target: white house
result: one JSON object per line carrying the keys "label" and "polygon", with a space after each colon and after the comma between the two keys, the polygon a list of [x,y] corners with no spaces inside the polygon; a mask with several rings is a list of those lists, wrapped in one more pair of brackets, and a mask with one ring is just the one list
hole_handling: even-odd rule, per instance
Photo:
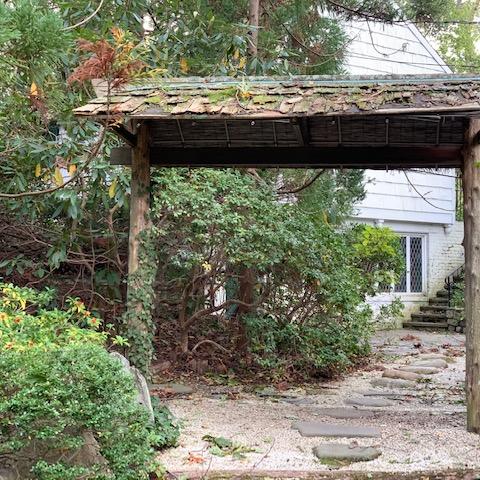
{"label": "white house", "polygon": [[[366,170],[366,198],[357,206],[356,220],[361,222],[388,226],[400,234],[407,267],[405,276],[392,290],[370,300],[374,306],[389,302],[395,297],[399,297],[405,305],[406,316],[434,296],[436,291],[443,287],[445,277],[463,264],[463,223],[455,220],[456,184],[454,170],[442,170],[425,172],[415,171],[382,171]],[[389,25],[365,20],[348,23],[347,30],[351,41],[347,48],[346,69],[349,74],[370,75],[393,74],[447,74],[452,72],[414,24],[409,23]]]}

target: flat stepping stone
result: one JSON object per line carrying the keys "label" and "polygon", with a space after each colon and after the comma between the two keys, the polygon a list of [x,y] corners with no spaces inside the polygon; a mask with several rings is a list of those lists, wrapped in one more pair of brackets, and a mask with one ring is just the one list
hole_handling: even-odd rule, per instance
{"label": "flat stepping stone", "polygon": [[347,463],[363,461],[370,461],[376,459],[381,455],[381,450],[371,447],[352,446],[340,444],[324,444],[313,448],[313,453],[318,459],[324,463],[337,462],[341,463],[345,462]]}
{"label": "flat stepping stone", "polygon": [[417,366],[414,365],[410,366],[403,366],[398,368],[401,370],[407,372],[411,372],[416,373],[422,375],[433,375],[439,373],[441,370],[438,368],[433,367]]}
{"label": "flat stepping stone", "polygon": [[421,354],[416,358],[423,360],[441,359],[447,361],[447,362],[451,360],[451,358],[446,355],[438,353],[431,353],[429,354]]}
{"label": "flat stepping stone", "polygon": [[375,389],[373,390],[369,390],[356,392],[364,396],[377,397],[383,397],[387,398],[394,397],[405,397],[405,392],[397,391],[388,391]]}
{"label": "flat stepping stone", "polygon": [[152,389],[164,391],[176,395],[189,395],[195,392],[193,388],[185,385],[174,383],[168,383],[166,384],[157,384],[153,385]]}
{"label": "flat stepping stone", "polygon": [[417,373],[405,371],[393,369],[386,369],[385,371],[384,369],[382,376],[386,378],[397,379],[399,379],[411,381],[417,381],[419,380],[423,377]]}
{"label": "flat stepping stone", "polygon": [[445,360],[437,358],[439,359],[422,360],[418,360],[413,363],[412,362],[412,366],[424,367],[437,368],[443,368],[443,369],[448,367],[448,363]]}
{"label": "flat stepping stone", "polygon": [[406,380],[399,379],[383,378],[376,378],[371,381],[371,385],[375,387],[396,388],[412,388],[412,389],[416,388],[416,383]]}
{"label": "flat stepping stone", "polygon": [[350,408],[335,407],[331,408],[321,408],[314,411],[320,415],[331,417],[338,419],[348,419],[369,418],[374,416],[374,412],[370,410],[366,410],[355,408]]}
{"label": "flat stepping stone", "polygon": [[283,402],[284,401],[291,404],[299,406],[305,406],[314,405],[318,402],[315,399],[307,397],[299,397],[297,398],[283,398]]}
{"label": "flat stepping stone", "polygon": [[298,430],[303,437],[333,437],[338,438],[343,437],[352,438],[379,437],[381,434],[377,428],[361,426],[339,425],[313,421],[299,421],[292,424],[292,429]]}
{"label": "flat stepping stone", "polygon": [[382,407],[393,406],[394,402],[384,398],[377,398],[369,396],[365,396],[363,397],[353,397],[345,399],[345,404],[349,405],[353,405],[369,407]]}

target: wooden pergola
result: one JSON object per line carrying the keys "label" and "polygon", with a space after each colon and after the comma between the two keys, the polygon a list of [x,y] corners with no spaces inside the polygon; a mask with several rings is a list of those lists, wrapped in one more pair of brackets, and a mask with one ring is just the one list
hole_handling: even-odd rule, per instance
{"label": "wooden pergola", "polygon": [[99,87],[99,97],[74,111],[77,115],[97,120],[116,118],[112,128],[125,141],[125,146],[112,150],[111,163],[128,166],[132,168],[130,215],[129,275],[138,269],[139,234],[148,227],[150,166],[172,167],[337,168],[384,169],[427,168],[461,168],[464,189],[466,360],[467,429],[480,434],[480,128],[480,76],[431,75],[426,76],[352,77],[322,77],[314,76],[292,77],[191,78],[167,79],[128,86],[106,98]]}

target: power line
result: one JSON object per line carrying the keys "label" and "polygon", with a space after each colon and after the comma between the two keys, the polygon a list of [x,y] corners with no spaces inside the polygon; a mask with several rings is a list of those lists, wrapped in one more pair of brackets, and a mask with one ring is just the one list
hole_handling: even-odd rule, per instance
{"label": "power line", "polygon": [[379,59],[379,58],[371,55],[355,53],[347,53],[346,58],[350,57],[367,59],[376,60],[381,60],[387,62],[406,65],[419,66],[435,67],[440,66],[446,66],[456,68],[469,68],[480,69],[480,64],[475,65],[461,64],[457,65],[444,63],[443,65],[437,63],[419,62],[412,62],[390,59],[392,58],[383,58]]}
{"label": "power line", "polygon": [[409,23],[419,25],[480,25],[480,21],[470,20],[450,19],[452,20],[430,20],[426,19],[422,20],[408,19],[389,19],[346,6],[334,0],[327,0],[328,3],[336,9],[342,10],[353,16],[360,17],[367,21],[369,20],[379,22],[390,24],[407,24]]}
{"label": "power line", "polygon": [[424,196],[416,187],[411,181],[407,174],[405,170],[402,170],[407,180],[407,181],[417,194],[427,203],[436,209],[448,212],[455,212],[455,209],[446,209],[438,206],[433,203]]}

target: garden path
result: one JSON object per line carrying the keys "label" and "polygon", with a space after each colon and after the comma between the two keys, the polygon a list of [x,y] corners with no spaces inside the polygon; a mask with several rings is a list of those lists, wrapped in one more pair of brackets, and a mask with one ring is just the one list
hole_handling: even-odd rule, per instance
{"label": "garden path", "polygon": [[[451,478],[477,478],[473,472],[480,473],[480,437],[466,432],[466,410],[463,391],[465,370],[464,335],[403,330],[378,332],[372,340],[375,361],[367,367],[336,380],[283,390],[268,386],[249,392],[246,386],[197,386],[166,399],[166,403],[183,424],[179,446],[162,453],[160,458],[174,478],[184,474],[189,478],[200,478],[225,474],[236,478],[248,476],[295,477],[322,476],[340,478],[375,478],[371,474],[379,474],[381,478],[401,478],[403,474],[416,478],[436,472],[456,472]],[[212,448],[211,443],[217,436],[233,441],[233,446],[224,447],[225,456],[220,456],[222,444]],[[354,460],[370,459],[365,461],[337,461],[337,457],[349,457]]]}

